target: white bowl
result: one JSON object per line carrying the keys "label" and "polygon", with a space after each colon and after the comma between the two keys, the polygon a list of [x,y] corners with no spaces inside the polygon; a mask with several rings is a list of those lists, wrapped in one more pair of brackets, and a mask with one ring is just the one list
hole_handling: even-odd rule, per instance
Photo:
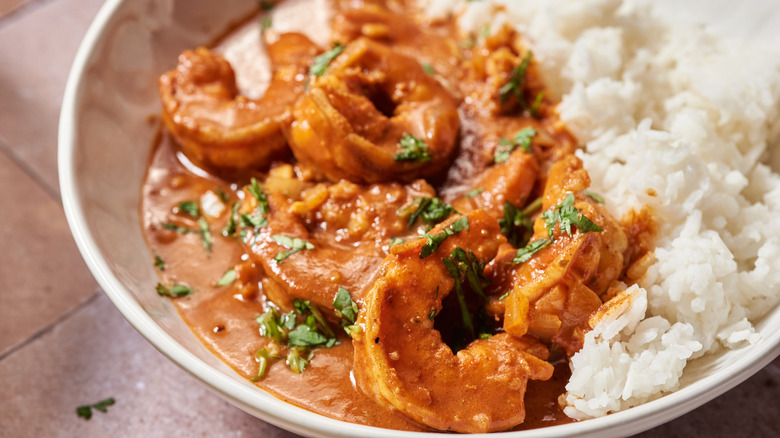
{"label": "white bowl", "polygon": [[[302,435],[324,437],[351,437],[428,436],[432,434],[391,431],[333,420],[286,403],[261,390],[229,368],[201,344],[180,318],[172,303],[154,293],[157,280],[141,231],[138,212],[140,187],[156,127],[147,118],[159,112],[155,77],[173,66],[180,50],[209,42],[235,20],[247,15],[258,4],[253,0],[230,0],[217,2],[205,0],[108,0],[99,12],[80,47],[69,78],[63,102],[59,136],[59,166],[61,190],[66,215],[79,249],[96,279],[127,320],[161,352],[229,402],[263,420]],[[508,432],[497,435],[510,437],[623,436],[643,431],[686,413],[730,389],[766,365],[780,353],[780,309],[776,309],[756,324],[763,341],[751,347],[701,359],[689,364],[679,390],[660,399],[629,410],[593,420],[525,432]],[[740,21],[753,34],[772,32],[768,23],[780,21],[776,6],[767,10],[770,1],[755,1],[740,8],[763,4],[762,15],[752,15],[754,21],[763,16],[765,26],[751,27],[750,18]],[[734,30],[734,17],[713,6],[724,2],[694,2],[687,6],[704,8],[703,16],[716,20],[718,15]],[[767,11],[774,11],[771,20],[766,19]]]}

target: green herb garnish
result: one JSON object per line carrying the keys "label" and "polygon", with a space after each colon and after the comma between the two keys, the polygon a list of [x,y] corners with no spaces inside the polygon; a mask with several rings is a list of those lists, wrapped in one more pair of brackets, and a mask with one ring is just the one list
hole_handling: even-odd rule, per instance
{"label": "green herb garnish", "polygon": [[484,188],[480,188],[482,187],[469,191],[468,193],[466,193],[465,197],[470,198],[475,197],[480,194],[484,191]]}
{"label": "green herb garnish", "polygon": [[192,292],[190,287],[186,285],[182,284],[173,284],[172,286],[168,287],[158,282],[155,289],[160,296],[164,296],[174,298],[180,297],[188,295]]}
{"label": "green herb garnish", "polygon": [[157,269],[161,271],[164,271],[166,267],[164,261],[159,255],[155,254],[154,257],[154,262]]}
{"label": "green herb garnish", "polygon": [[261,0],[258,2],[261,10],[266,11],[273,9],[275,5],[274,2],[267,0]]}
{"label": "green herb garnish", "polygon": [[196,233],[197,231],[189,228],[166,222],[167,223],[161,223],[161,226],[165,229],[174,231],[180,234]]}
{"label": "green herb garnish", "polygon": [[499,163],[507,161],[510,155],[517,147],[521,147],[524,151],[529,152],[532,150],[530,148],[533,137],[537,135],[537,131],[530,127],[526,127],[517,132],[511,140],[503,138],[499,139],[499,145],[494,154],[494,162]]}
{"label": "green herb garnish", "polygon": [[86,420],[90,420],[92,416],[92,409],[95,409],[106,414],[108,406],[115,404],[115,398],[108,398],[91,405],[80,406],[76,408],[76,412],[78,416],[83,418]]}
{"label": "green herb garnish", "polygon": [[300,238],[293,238],[282,235],[272,235],[271,239],[290,250],[277,253],[274,259],[277,263],[281,263],[288,257],[304,249],[315,249],[314,245]]}
{"label": "green herb garnish", "polygon": [[[254,354],[258,362],[258,374],[250,379],[250,380],[254,382],[262,379],[265,375],[270,361],[274,359],[279,359],[283,358],[276,353],[277,348],[271,348],[271,349],[264,347],[259,350]],[[272,344],[270,345],[274,346],[277,344]]]}
{"label": "green herb garnish", "polygon": [[509,243],[516,247],[526,244],[533,232],[533,223],[530,217],[524,211],[519,209],[507,201],[504,207],[504,216],[499,222],[501,232],[506,236]]}
{"label": "green herb garnish", "polygon": [[286,360],[287,365],[293,372],[298,373],[303,372],[306,367],[310,362],[313,355],[313,352],[306,354],[307,349],[299,347],[300,348],[291,348],[288,353]]}
{"label": "green herb garnish", "polygon": [[430,64],[426,63],[421,63],[421,65],[423,69],[427,74],[431,75],[435,75],[437,73],[436,72],[432,66]]}
{"label": "green herb garnish", "polygon": [[552,243],[552,239],[538,239],[529,243],[524,247],[517,250],[516,254],[512,261],[513,264],[520,264],[525,262],[529,260],[534,254]]}
{"label": "green herb garnish", "polygon": [[556,223],[560,222],[560,230],[571,236],[571,227],[574,226],[582,233],[593,232],[600,232],[604,230],[594,223],[577,209],[573,207],[575,200],[574,193],[569,193],[563,201],[558,205],[549,209],[542,214],[542,218],[544,218],[549,237],[554,241],[554,230]]}
{"label": "green herb garnish", "polygon": [[209,227],[208,223],[203,216],[198,221],[199,226],[200,230],[201,242],[204,249],[208,252],[212,251],[213,242],[211,233]]}
{"label": "green herb garnish", "polygon": [[404,239],[397,237],[392,237],[390,240],[390,247],[404,243]]}
{"label": "green herb garnish", "polygon": [[423,234],[427,241],[423,246],[419,257],[422,259],[427,257],[434,253],[447,237],[458,233],[464,229],[469,230],[468,218],[464,216],[455,221],[449,226],[443,229],[440,233],[433,235],[427,233]]}
{"label": "green herb garnish", "polygon": [[399,146],[403,151],[396,153],[394,159],[398,162],[402,161],[417,162],[426,162],[432,159],[427,145],[420,139],[412,135],[407,133],[399,141]]}
{"label": "green herb garnish", "polygon": [[529,68],[532,56],[532,52],[528,50],[518,66],[513,69],[510,79],[499,91],[499,98],[502,105],[508,100],[511,95],[514,95],[520,102],[524,102],[522,91],[522,87],[525,82],[528,68]]}
{"label": "green herb garnish", "polygon": [[[417,205],[416,209],[409,215],[408,224],[410,227],[421,217],[425,224],[432,225],[446,219],[451,213],[455,212],[454,208],[440,199],[435,197],[420,197],[415,199],[414,197],[412,207],[415,203]],[[398,210],[400,215],[410,208],[406,206]]]}
{"label": "green herb garnish", "polygon": [[582,193],[592,199],[599,204],[603,204],[605,203],[605,199],[600,195],[594,192],[589,191],[585,189]]}
{"label": "green herb garnish", "polygon": [[196,219],[200,218],[198,202],[192,201],[186,201],[178,203],[178,211],[185,213]]}
{"label": "green herb garnish", "polygon": [[226,271],[216,283],[215,285],[218,287],[223,287],[228,285],[234,282],[237,278],[237,271],[233,268],[231,268]]}
{"label": "green herb garnish", "polygon": [[342,53],[345,47],[340,44],[336,44],[332,49],[318,56],[314,59],[309,71],[309,74],[315,76],[322,76],[326,71],[329,65],[338,55]]}
{"label": "green herb garnish", "polygon": [[357,304],[352,300],[351,295],[345,288],[339,287],[336,295],[332,304],[333,304],[337,316],[344,319],[351,324],[355,324],[359,310]]}

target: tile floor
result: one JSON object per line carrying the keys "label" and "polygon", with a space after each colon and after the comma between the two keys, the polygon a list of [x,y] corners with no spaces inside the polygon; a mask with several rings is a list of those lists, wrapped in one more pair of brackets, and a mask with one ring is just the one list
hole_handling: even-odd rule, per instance
{"label": "tile floor", "polygon": [[[151,437],[186,436],[246,436],[285,437],[294,435],[253,418],[215,396],[157,352],[118,313],[90,276],[71,238],[61,206],[56,174],[56,142],[57,120],[66,77],[79,42],[102,2],[96,0],[0,0],[0,205],[0,337],[0,437],[92,437],[115,436]],[[670,423],[647,432],[641,437],[698,436],[774,437],[780,426],[780,358],[747,381],[710,403]],[[90,422],[76,416],[75,407],[109,397],[117,399],[106,414],[96,413]]]}

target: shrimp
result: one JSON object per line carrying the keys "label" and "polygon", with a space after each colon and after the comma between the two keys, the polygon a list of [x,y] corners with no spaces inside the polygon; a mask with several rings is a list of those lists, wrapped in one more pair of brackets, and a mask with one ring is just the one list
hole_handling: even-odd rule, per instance
{"label": "shrimp", "polygon": [[249,169],[267,167],[271,160],[286,154],[287,146],[282,130],[282,120],[304,89],[304,82],[310,61],[320,50],[303,35],[294,33],[280,34],[278,41],[268,44],[267,49],[273,68],[273,76],[265,94],[260,100],[251,100],[238,94],[234,71],[226,60],[205,48],[184,51],[179,57],[178,67],[160,76],[159,88],[163,109],[163,121],[187,157],[196,164],[212,168]]}
{"label": "shrimp", "polygon": [[[511,293],[505,298],[504,328],[507,332],[519,336],[530,334],[547,343],[555,343],[571,355],[581,348],[584,334],[589,328],[587,324],[588,318],[600,307],[608,289],[620,276],[624,269],[624,255],[628,248],[628,241],[622,226],[603,207],[582,192],[590,183],[590,179],[580,160],[572,155],[558,162],[551,170],[543,198],[543,209],[547,210],[559,204],[571,193],[574,198],[574,208],[601,228],[600,232],[577,232],[570,235],[562,231],[559,224],[555,225],[553,242],[533,255],[531,259],[519,265],[514,273]],[[540,216],[536,220],[531,242],[548,238],[548,232],[544,218]],[[513,249],[496,257],[496,264],[509,260],[515,255]]]}
{"label": "shrimp", "polygon": [[[548,380],[554,369],[547,361],[547,349],[529,338],[520,338],[504,333],[473,341],[466,348],[455,353],[443,342],[441,333],[434,328],[434,318],[442,309],[442,301],[455,284],[442,260],[456,248],[471,250],[479,260],[490,260],[504,241],[496,221],[482,210],[475,210],[467,215],[468,228],[446,238],[438,249],[429,257],[421,258],[421,250],[427,239],[418,239],[393,248],[381,268],[381,274],[367,296],[358,320],[364,331],[354,336],[356,379],[362,390],[373,395],[381,402],[391,405],[416,421],[437,429],[461,432],[488,432],[508,429],[525,421],[524,396],[528,380]],[[432,229],[431,234],[439,233],[459,218],[453,218]]]}
{"label": "shrimp", "polygon": [[416,60],[399,54],[379,43],[366,39],[359,39],[346,46],[344,50],[331,64],[324,76],[312,78],[308,92],[295,104],[293,111],[294,120],[288,131],[288,137],[293,153],[301,164],[317,170],[334,182],[342,178],[358,183],[375,183],[395,180],[406,181],[435,175],[446,168],[454,151],[459,129],[459,120],[456,101],[436,80],[426,73]]}
{"label": "shrimp", "polygon": [[[434,196],[434,190],[422,180],[406,185],[396,183],[371,185],[364,188],[344,180],[336,184],[324,183],[314,184],[295,177],[292,166],[286,165],[273,168],[263,186],[258,186],[267,200],[266,224],[247,231],[243,242],[252,258],[265,272],[264,289],[281,308],[288,308],[293,299],[305,299],[324,309],[333,309],[333,299],[340,285],[350,291],[354,300],[359,302],[374,281],[378,267],[386,256],[392,237],[406,237],[417,230],[410,230],[406,220],[397,215],[397,210],[417,197]],[[258,208],[258,198],[247,192],[239,212],[250,214]],[[285,245],[285,239],[300,239],[300,251],[289,253],[293,248]]]}
{"label": "shrimp", "polygon": [[518,148],[512,152],[507,160],[496,164],[486,170],[476,184],[478,193],[474,195],[461,197],[452,203],[458,211],[467,212],[477,209],[483,209],[490,213],[494,218],[499,219],[503,217],[503,211],[506,201],[517,207],[524,206],[528,201],[536,182],[539,169],[539,164],[534,156]]}

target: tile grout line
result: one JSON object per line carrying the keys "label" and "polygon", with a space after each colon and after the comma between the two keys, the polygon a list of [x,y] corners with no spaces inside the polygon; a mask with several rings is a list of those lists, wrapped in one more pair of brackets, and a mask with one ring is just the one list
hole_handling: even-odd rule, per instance
{"label": "tile grout line", "polygon": [[57,326],[61,323],[67,320],[78,312],[92,303],[101,295],[102,291],[98,287],[95,292],[87,299],[75,307],[66,312],[49,324],[42,328],[26,339],[0,355],[0,362],[12,355],[53,330]]}
{"label": "tile grout line", "polygon": [[34,0],[27,3],[25,3],[13,9],[4,16],[0,17],[0,29],[17,20],[23,18],[31,13],[35,10],[41,7],[45,7],[47,4],[52,3],[57,0]]}
{"label": "tile grout line", "polygon": [[29,177],[53,200],[62,208],[62,201],[59,192],[50,186],[44,181],[40,177],[37,172],[15,153],[6,140],[0,135],[0,153],[3,153],[7,157],[24,173]]}

